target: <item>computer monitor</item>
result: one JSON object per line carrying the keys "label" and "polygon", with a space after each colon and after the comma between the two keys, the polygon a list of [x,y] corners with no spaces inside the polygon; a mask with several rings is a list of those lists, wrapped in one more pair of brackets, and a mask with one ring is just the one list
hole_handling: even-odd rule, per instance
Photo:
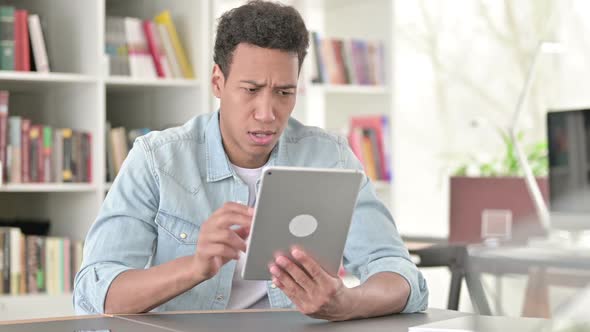
{"label": "computer monitor", "polygon": [[590,229],[590,108],[580,110],[550,111],[547,115],[547,130],[549,157],[550,217],[551,228],[568,229]]}

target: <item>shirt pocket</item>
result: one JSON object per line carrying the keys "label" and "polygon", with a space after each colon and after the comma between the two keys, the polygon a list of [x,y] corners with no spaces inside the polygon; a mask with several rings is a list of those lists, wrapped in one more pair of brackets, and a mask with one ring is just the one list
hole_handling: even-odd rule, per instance
{"label": "shirt pocket", "polygon": [[156,216],[155,222],[158,226],[158,236],[156,254],[154,263],[159,264],[180,257],[194,254],[198,237],[199,236],[200,226],[187,220],[160,210]]}

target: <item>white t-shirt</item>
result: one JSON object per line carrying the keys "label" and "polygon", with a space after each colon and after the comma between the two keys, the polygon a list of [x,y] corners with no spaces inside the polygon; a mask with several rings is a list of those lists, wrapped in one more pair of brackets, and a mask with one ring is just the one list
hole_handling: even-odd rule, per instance
{"label": "white t-shirt", "polygon": [[[270,307],[269,306],[267,295],[266,281],[260,281],[242,280],[241,273],[244,267],[245,261],[245,254],[240,251],[240,257],[237,263],[233,278],[230,298],[226,309],[266,308]],[[256,200],[256,183],[261,174],[264,167],[253,169],[242,168],[231,164],[237,175],[249,186],[249,193],[248,206],[253,207]]]}

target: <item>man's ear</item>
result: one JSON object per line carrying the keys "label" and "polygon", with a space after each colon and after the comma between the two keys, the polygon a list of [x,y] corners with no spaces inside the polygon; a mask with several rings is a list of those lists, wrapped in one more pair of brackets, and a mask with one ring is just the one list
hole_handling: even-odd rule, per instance
{"label": "man's ear", "polygon": [[211,81],[213,93],[217,98],[221,98],[221,97],[225,83],[225,78],[223,73],[219,65],[215,64],[213,68]]}

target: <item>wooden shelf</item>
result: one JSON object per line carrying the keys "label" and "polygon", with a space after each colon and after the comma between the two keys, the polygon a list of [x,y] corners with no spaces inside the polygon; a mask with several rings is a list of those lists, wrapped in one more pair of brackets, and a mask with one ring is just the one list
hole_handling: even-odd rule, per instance
{"label": "wooden shelf", "polygon": [[12,192],[16,193],[21,192],[45,192],[49,193],[54,192],[91,192],[96,190],[96,186],[92,184],[86,183],[42,183],[36,184],[5,184],[0,187],[0,192]]}

